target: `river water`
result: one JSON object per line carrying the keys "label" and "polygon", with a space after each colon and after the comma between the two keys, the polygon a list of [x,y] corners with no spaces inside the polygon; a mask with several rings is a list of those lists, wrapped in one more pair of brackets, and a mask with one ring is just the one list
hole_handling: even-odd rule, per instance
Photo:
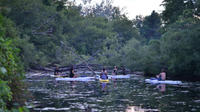
{"label": "river water", "polygon": [[78,82],[60,81],[56,81],[55,78],[49,76],[52,73],[29,73],[26,80],[27,84],[28,90],[31,96],[27,103],[27,107],[34,112],[52,112],[56,111],[61,112],[107,112],[200,112],[200,82],[185,82],[181,85],[164,85],[166,84],[158,85],[154,85],[145,83],[145,77],[131,74],[131,78],[127,79],[122,79],[112,80],[108,83],[101,83],[98,81]]}

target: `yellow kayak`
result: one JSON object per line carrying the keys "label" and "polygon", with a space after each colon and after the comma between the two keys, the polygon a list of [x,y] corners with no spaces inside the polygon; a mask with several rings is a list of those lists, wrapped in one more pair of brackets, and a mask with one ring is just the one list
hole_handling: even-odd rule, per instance
{"label": "yellow kayak", "polygon": [[61,78],[67,77],[68,76],[60,75],[51,75],[52,77]]}
{"label": "yellow kayak", "polygon": [[108,83],[109,81],[109,79],[99,79],[100,82],[104,83]]}

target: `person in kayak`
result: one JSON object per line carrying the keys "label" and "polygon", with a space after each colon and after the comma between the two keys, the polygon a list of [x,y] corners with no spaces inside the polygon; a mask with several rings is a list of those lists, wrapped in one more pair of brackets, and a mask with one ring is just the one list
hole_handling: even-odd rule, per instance
{"label": "person in kayak", "polygon": [[126,75],[126,71],[125,66],[122,66],[122,74],[125,75]]}
{"label": "person in kayak", "polygon": [[155,77],[159,80],[164,80],[162,81],[166,80],[166,73],[164,69],[161,69],[161,73]]}
{"label": "person in kayak", "polygon": [[117,66],[114,66],[113,72],[112,73],[113,75],[117,75],[117,69],[118,71]]}
{"label": "person in kayak", "polygon": [[57,65],[54,71],[54,75],[60,75],[60,71],[58,66]]}
{"label": "person in kayak", "polygon": [[104,67],[100,75],[100,78],[106,80],[104,79],[108,79],[107,72]]}
{"label": "person in kayak", "polygon": [[74,71],[74,67],[72,66],[71,65],[69,77],[72,78],[78,77],[77,76]]}

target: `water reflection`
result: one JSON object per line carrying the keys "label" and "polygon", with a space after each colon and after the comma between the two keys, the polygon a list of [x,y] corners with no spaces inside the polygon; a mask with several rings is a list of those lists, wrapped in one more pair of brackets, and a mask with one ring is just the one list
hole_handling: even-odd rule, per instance
{"label": "water reflection", "polygon": [[101,90],[103,91],[107,91],[107,83],[101,83]]}
{"label": "water reflection", "polygon": [[160,92],[165,92],[166,90],[166,84],[160,84],[158,85],[157,86],[157,90],[158,88]]}
{"label": "water reflection", "polygon": [[159,110],[157,109],[144,109],[140,106],[128,106],[126,110],[126,112],[159,112]]}

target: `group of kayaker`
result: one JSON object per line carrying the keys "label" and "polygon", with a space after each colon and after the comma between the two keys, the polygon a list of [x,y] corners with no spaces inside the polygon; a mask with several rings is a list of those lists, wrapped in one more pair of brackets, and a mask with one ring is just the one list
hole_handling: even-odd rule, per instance
{"label": "group of kayaker", "polygon": [[[166,80],[166,74],[165,69],[161,69],[161,74],[160,72],[157,76],[156,74],[156,79],[159,80]],[[103,79],[108,79],[108,74],[105,68],[103,66],[102,72],[101,70],[100,78]],[[74,68],[75,67],[71,66],[69,76],[70,78],[74,78],[78,76],[77,75],[74,70]],[[117,66],[114,66],[114,68],[112,72],[112,75],[117,75],[118,74],[118,70]],[[56,67],[54,73],[54,75],[60,75],[60,74],[61,70],[60,72],[59,67]],[[126,71],[124,65],[122,68],[122,74],[125,75],[126,75]]]}
{"label": "group of kayaker", "polygon": [[[118,70],[117,66],[114,66],[114,68],[112,74],[113,75],[117,75],[118,74]],[[126,75],[126,70],[124,66],[122,66],[122,74],[125,75]]]}
{"label": "group of kayaker", "polygon": [[[75,67],[71,66],[69,76],[70,78],[74,78],[78,76],[77,75],[74,70],[74,68]],[[62,72],[60,71],[58,66],[57,66],[54,71],[54,75],[61,75],[60,73]],[[62,75],[63,77],[68,77],[66,75]]]}
{"label": "group of kayaker", "polygon": [[[108,79],[108,75],[107,77],[108,74],[106,70],[105,69],[104,67],[101,72],[100,77],[102,79]],[[112,72],[112,75],[117,75],[118,74],[118,70],[117,66],[114,66],[114,68]],[[122,68],[122,74],[125,75],[126,75],[126,71],[124,65]]]}
{"label": "group of kayaker", "polygon": [[[103,79],[108,79],[108,74],[105,68],[103,67],[102,71],[101,72],[100,77]],[[74,78],[78,76],[77,75],[74,70],[74,68],[75,67],[71,66],[69,76],[70,78]],[[54,75],[62,75],[60,73],[62,72],[60,71],[58,66],[57,66],[54,71]],[[118,70],[117,66],[114,66],[114,68],[112,72],[112,75],[117,75],[118,74]],[[126,71],[124,65],[122,68],[122,74],[125,75],[126,75]],[[66,75],[63,75],[63,77],[66,77]]]}

